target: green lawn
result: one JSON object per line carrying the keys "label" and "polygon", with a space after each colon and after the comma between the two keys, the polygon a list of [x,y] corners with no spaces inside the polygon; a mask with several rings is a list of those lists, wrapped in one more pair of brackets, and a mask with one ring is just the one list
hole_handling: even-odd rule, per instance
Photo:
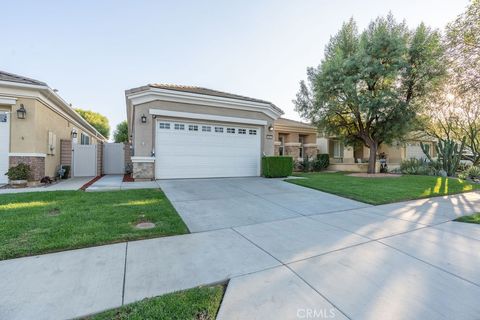
{"label": "green lawn", "polygon": [[466,192],[480,189],[480,185],[473,185],[465,181],[454,178],[445,178],[433,176],[424,176],[406,175],[395,178],[366,178],[349,176],[344,172],[336,173],[304,173],[298,175],[307,179],[287,179],[286,181],[303,186],[335,194],[363,202],[375,205],[414,199]]}
{"label": "green lawn", "polygon": [[[138,239],[157,237],[188,233],[188,229],[164,194],[160,190],[152,189],[103,192],[66,191],[56,192],[42,192],[0,195],[0,260],[63,250]],[[149,221],[156,224],[156,228],[145,230],[140,230],[133,227],[138,223],[143,221]]]}
{"label": "green lawn", "polygon": [[480,213],[479,213],[471,215],[460,217],[456,219],[455,220],[455,221],[468,223],[479,224],[480,224]]}
{"label": "green lawn", "polygon": [[218,285],[211,287],[201,287],[169,294],[149,299],[147,299],[89,317],[84,318],[90,320],[137,320],[152,319],[159,320],[215,320],[224,292],[224,286]]}

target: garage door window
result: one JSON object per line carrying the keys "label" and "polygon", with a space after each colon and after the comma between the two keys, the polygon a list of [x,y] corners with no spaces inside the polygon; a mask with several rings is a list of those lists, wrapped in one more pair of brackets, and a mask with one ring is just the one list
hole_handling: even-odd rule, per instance
{"label": "garage door window", "polygon": [[170,123],[161,123],[163,122],[159,123],[159,128],[162,129],[170,129]]}
{"label": "garage door window", "polygon": [[185,125],[183,124],[175,124],[174,127],[175,130],[185,130]]}
{"label": "garage door window", "polygon": [[227,133],[233,133],[234,135],[235,131],[235,128],[227,128]]}
{"label": "garage door window", "polygon": [[198,125],[189,125],[189,131],[198,131]]}
{"label": "garage door window", "polygon": [[205,132],[211,132],[211,127],[209,126],[202,126],[202,131]]}
{"label": "garage door window", "polygon": [[246,129],[238,129],[238,134],[246,134]]}
{"label": "garage door window", "polygon": [[224,132],[224,128],[222,127],[215,127],[215,132],[218,133],[223,133]]}
{"label": "garage door window", "polygon": [[257,134],[257,130],[250,129],[249,132],[250,135],[256,135]]}

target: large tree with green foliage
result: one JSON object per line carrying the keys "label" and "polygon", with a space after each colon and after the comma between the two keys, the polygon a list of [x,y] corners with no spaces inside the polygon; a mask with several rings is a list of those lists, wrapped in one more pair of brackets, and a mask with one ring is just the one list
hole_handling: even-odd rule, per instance
{"label": "large tree with green foliage", "polygon": [[391,14],[384,18],[377,18],[360,35],[353,19],[343,25],[340,31],[331,38],[325,50],[325,56],[318,67],[308,69],[308,87],[303,80],[300,84],[300,89],[294,102],[299,113],[327,131],[340,137],[350,144],[362,144],[370,149],[368,173],[374,173],[378,147],[383,143],[390,143],[394,140],[402,138],[411,128],[416,119],[418,102],[445,72],[442,61],[443,50],[439,33],[430,29],[422,24],[414,30],[409,30],[405,23],[397,23]]}
{"label": "large tree with green foliage", "polygon": [[119,143],[125,143],[129,141],[128,136],[128,126],[127,121],[124,120],[117,125],[113,135],[114,141],[114,142]]}
{"label": "large tree with green foliage", "polygon": [[110,128],[109,122],[107,117],[99,113],[90,110],[86,110],[78,108],[74,110],[81,115],[84,119],[106,138],[108,139],[109,138]]}

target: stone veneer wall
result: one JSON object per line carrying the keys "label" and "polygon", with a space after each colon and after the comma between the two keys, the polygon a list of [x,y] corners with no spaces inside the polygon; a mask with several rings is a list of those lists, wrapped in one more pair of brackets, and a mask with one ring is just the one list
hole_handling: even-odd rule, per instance
{"label": "stone veneer wall", "polygon": [[133,173],[132,175],[134,179],[139,179],[143,180],[146,179],[153,180],[155,177],[155,163],[153,162],[134,162],[133,165]]}
{"label": "stone veneer wall", "polygon": [[103,143],[101,142],[100,141],[97,145],[97,165],[96,163],[97,169],[97,176],[99,176],[103,174]]}
{"label": "stone veneer wall", "polygon": [[9,167],[13,167],[21,163],[24,163],[30,166],[32,172],[29,180],[34,181],[38,181],[42,179],[45,175],[45,157],[19,156],[9,156]]}
{"label": "stone veneer wall", "polygon": [[125,143],[124,146],[124,159],[125,167],[128,168],[132,168],[133,170],[131,157],[132,155],[132,151],[131,144],[129,143]]}
{"label": "stone veneer wall", "polygon": [[63,138],[60,142],[60,164],[63,165],[68,165],[72,168],[70,168],[69,176],[70,178],[73,170],[72,165],[72,141],[70,140],[63,140]]}
{"label": "stone veneer wall", "polygon": [[304,152],[309,158],[310,159],[316,159],[316,158],[318,151],[316,147],[304,147]]}

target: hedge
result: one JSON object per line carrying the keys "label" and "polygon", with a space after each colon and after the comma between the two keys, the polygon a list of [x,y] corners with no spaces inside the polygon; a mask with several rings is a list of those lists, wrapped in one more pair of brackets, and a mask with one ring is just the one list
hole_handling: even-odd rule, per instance
{"label": "hedge", "polygon": [[269,178],[286,177],[292,174],[293,170],[293,158],[289,156],[269,156],[262,158],[262,166],[263,176]]}

